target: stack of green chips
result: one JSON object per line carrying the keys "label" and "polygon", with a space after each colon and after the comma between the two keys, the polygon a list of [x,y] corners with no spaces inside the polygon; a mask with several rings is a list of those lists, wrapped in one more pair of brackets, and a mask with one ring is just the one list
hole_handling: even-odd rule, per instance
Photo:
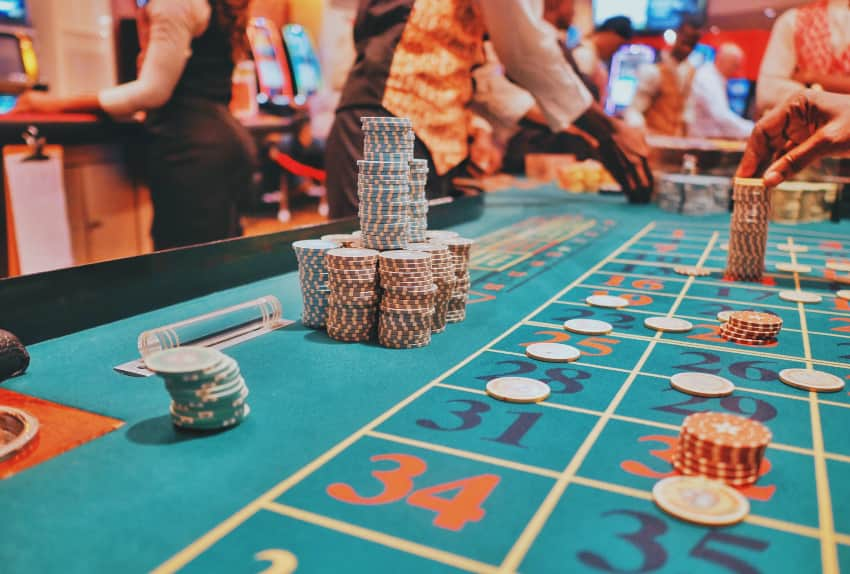
{"label": "stack of green chips", "polygon": [[219,430],[237,425],[249,415],[250,409],[246,401],[249,392],[236,361],[217,350],[204,347],[187,346],[160,351],[145,358],[146,366],[164,379],[166,387],[172,398],[170,411],[173,423],[180,428],[199,430]]}

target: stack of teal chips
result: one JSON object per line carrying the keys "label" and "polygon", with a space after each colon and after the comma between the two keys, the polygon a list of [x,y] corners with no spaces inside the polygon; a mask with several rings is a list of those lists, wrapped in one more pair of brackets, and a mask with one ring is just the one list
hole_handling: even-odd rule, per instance
{"label": "stack of teal chips", "polygon": [[236,361],[217,350],[205,347],[185,346],[160,351],[144,358],[147,368],[161,376],[172,399],[170,410],[173,424],[180,428],[209,431],[224,429],[238,425],[249,415],[250,409],[247,400],[249,392]]}
{"label": "stack of teal chips", "polygon": [[408,205],[408,240],[413,243],[426,242],[428,203],[426,192],[426,188],[428,169],[428,162],[424,159],[411,159],[409,165],[410,199]]}

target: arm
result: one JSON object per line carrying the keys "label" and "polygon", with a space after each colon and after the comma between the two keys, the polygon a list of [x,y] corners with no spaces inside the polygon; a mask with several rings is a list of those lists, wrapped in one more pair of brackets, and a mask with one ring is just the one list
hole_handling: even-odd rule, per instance
{"label": "arm", "polygon": [[811,86],[818,85],[825,91],[829,92],[850,94],[850,77],[845,76],[816,73],[805,73],[797,72],[793,75],[793,79],[803,85],[811,87]]}
{"label": "arm", "polygon": [[147,7],[150,18],[150,37],[145,59],[137,80],[101,91],[98,98],[103,109],[112,115],[127,115],[142,110],[154,109],[162,106],[170,99],[191,54],[191,44],[193,37],[201,33],[209,23],[210,9],[208,3],[197,0],[155,0]]}
{"label": "arm", "polygon": [[474,108],[490,121],[506,127],[513,127],[533,109],[537,107],[534,98],[529,92],[518,86],[506,78],[500,62],[490,46],[485,44],[486,62],[472,72],[475,86],[472,102]]}
{"label": "arm", "polygon": [[553,131],[561,131],[571,124],[588,109],[592,102],[592,97],[565,59],[555,37],[549,33],[542,24],[542,3],[538,0],[487,0],[479,3],[492,43],[509,76],[521,86],[531,92],[548,120],[548,124]]}
{"label": "arm", "polygon": [[802,84],[793,80],[794,71],[797,66],[796,53],[794,46],[794,28],[796,17],[796,9],[791,9],[782,14],[777,20],[771,33],[765,53],[763,57],[758,79],[756,99],[757,109],[764,110],[781,103],[791,94],[806,87]]}
{"label": "arm", "polygon": [[631,104],[624,112],[624,119],[627,124],[633,127],[645,128],[645,122],[644,113],[649,109],[659,89],[660,77],[660,72],[657,66],[653,64],[642,65],[638,71],[637,78],[637,86],[635,95]]}

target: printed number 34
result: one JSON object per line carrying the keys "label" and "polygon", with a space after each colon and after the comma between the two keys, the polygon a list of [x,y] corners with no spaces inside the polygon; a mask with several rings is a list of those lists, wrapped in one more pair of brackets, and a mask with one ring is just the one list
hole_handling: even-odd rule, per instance
{"label": "printed number 34", "polygon": [[[424,474],[427,470],[427,464],[420,457],[404,454],[383,454],[370,457],[371,462],[390,461],[396,463],[396,467],[390,470],[375,470],[371,473],[382,485],[382,491],[373,497],[363,497],[351,486],[345,483],[334,483],[327,487],[326,492],[333,498],[342,502],[359,505],[381,505],[395,503],[405,499],[409,505],[437,512],[433,524],[438,527],[459,532],[469,522],[478,522],[486,515],[482,505],[500,481],[500,477],[492,474],[485,474],[414,490],[414,479]],[[448,498],[437,495],[458,491],[453,497]]]}

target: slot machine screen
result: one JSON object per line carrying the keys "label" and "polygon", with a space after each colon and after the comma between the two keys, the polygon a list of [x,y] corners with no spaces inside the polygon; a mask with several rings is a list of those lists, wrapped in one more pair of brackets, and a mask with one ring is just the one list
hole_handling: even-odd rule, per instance
{"label": "slot machine screen", "polygon": [[254,57],[261,95],[268,101],[282,97],[290,98],[294,95],[288,76],[288,68],[281,41],[264,19],[256,17],[249,25],[247,30],[249,41]]}
{"label": "slot machine screen", "polygon": [[608,88],[608,97],[605,103],[605,109],[609,114],[614,115],[621,112],[630,105],[636,93],[638,81],[637,76],[641,66],[652,63],[655,59],[655,50],[646,45],[625,45],[616,53],[612,59]]}
{"label": "slot machine screen", "polygon": [[685,17],[693,18],[704,23],[707,9],[707,0],[593,0],[593,15],[595,25],[600,24],[609,17],[620,15],[628,16],[632,21],[635,31],[641,33],[654,33],[677,28]]}
{"label": "slot machine screen", "polygon": [[0,23],[9,24],[24,25],[28,23],[28,15],[25,0],[0,0]]}
{"label": "slot machine screen", "polygon": [[295,24],[289,24],[284,26],[282,31],[284,43],[287,53],[297,96],[305,97],[317,92],[321,86],[321,68],[312,41],[308,33],[302,26]]}

